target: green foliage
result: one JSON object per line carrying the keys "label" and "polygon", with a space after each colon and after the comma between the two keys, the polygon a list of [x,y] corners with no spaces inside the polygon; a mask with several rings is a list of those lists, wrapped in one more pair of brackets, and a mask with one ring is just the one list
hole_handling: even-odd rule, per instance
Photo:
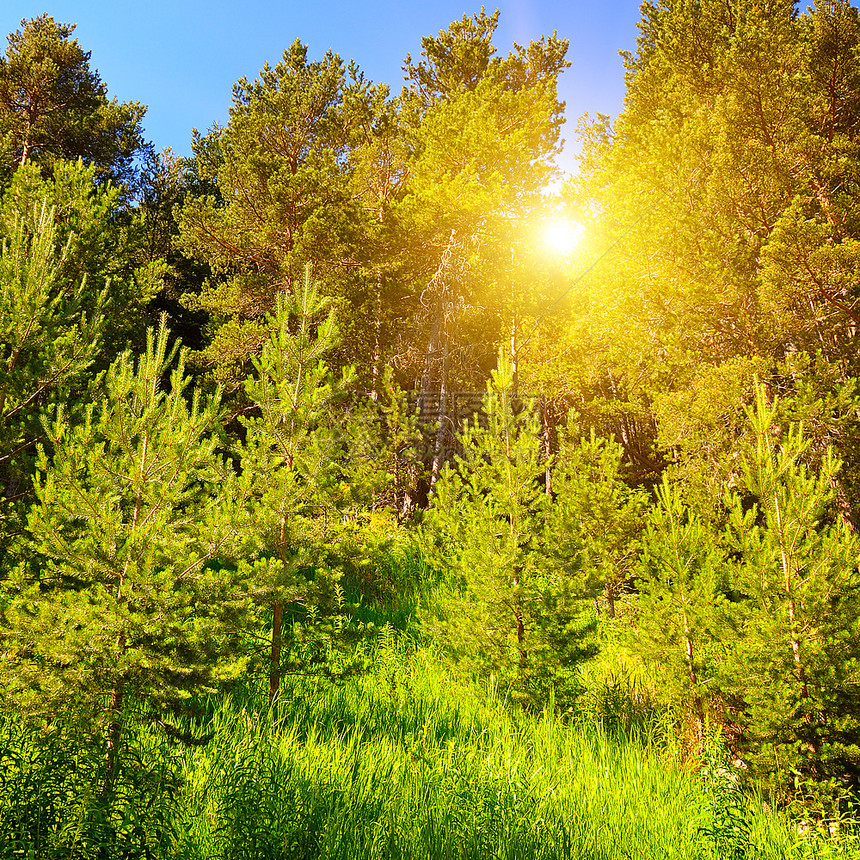
{"label": "green foliage", "polygon": [[35,502],[30,513],[31,555],[3,582],[2,667],[4,699],[25,713],[74,714],[99,726],[109,721],[112,747],[116,751],[125,698],[138,696],[157,715],[234,673],[236,667],[223,658],[238,595],[228,579],[205,562],[228,551],[233,535],[221,495],[230,476],[217,453],[218,399],[189,395],[181,357],[164,383],[172,358],[167,351],[168,332],[163,326],[156,336],[149,332],[146,352],[135,361],[128,352],[118,357],[105,376],[105,395],[88,405],[83,416],[70,418],[60,405],[43,429],[50,446],[40,447]]}
{"label": "green foliage", "polygon": [[[134,737],[144,770],[156,775],[162,761],[180,767],[169,799],[138,806],[139,823],[152,816],[144,842],[117,839],[113,846],[161,857],[241,857],[376,858],[479,857],[561,858],[591,856],[614,858],[645,856],[705,860],[732,855],[790,860],[858,857],[856,837],[846,830],[834,839],[823,833],[800,834],[789,822],[736,792],[723,768],[723,753],[715,747],[700,775],[682,770],[634,737],[561,724],[546,714],[518,720],[496,698],[451,681],[436,661],[393,646],[386,669],[333,687],[313,679],[285,678],[281,721],[276,725],[263,718],[253,699],[233,705],[224,702],[198,730],[211,734],[210,744],[173,756],[167,747],[151,743],[152,730],[138,729]],[[34,781],[50,778],[48,757],[32,765],[21,763],[13,773]],[[41,856],[88,856],[72,840],[48,846]],[[19,748],[36,746],[37,740],[18,737]],[[16,801],[5,808],[17,813]]]}
{"label": "green foliage", "polygon": [[[151,154],[138,184],[120,189],[139,144],[140,106],[111,103],[69,27],[44,16],[23,23],[0,64],[0,517],[0,698],[14,715],[0,729],[0,845],[36,855],[333,856],[836,856],[851,840],[800,839],[757,811],[746,783],[815,820],[846,822],[860,782],[860,618],[857,348],[860,211],[857,207],[860,12],[842,0],[799,13],[789,1],[656,0],[645,4],[622,117],[585,124],[582,171],[567,187],[567,201],[614,260],[576,282],[569,305],[548,303],[549,276],[520,241],[546,202],[563,112],[555,90],[568,43],[554,35],[496,57],[498,14],[465,16],[423,44],[398,98],[331,53],[314,62],[298,40],[254,81],[237,82],[228,125],[195,137],[193,161]],[[231,389],[230,440],[222,433],[219,400],[192,392],[164,323],[137,362],[123,349],[156,308],[167,308],[194,336],[195,360]],[[453,386],[484,378],[503,336],[517,362],[492,372],[481,418],[456,441],[462,456],[445,468],[446,400]],[[414,537],[411,526],[427,432],[394,381],[395,372],[442,403],[427,511]],[[174,716],[226,681],[235,692],[267,672],[271,710],[262,726],[259,701],[193,725]],[[515,719],[458,686],[463,703],[445,697],[456,665],[528,707]],[[158,746],[152,721],[169,737],[194,744],[203,730],[217,741],[182,758]],[[409,638],[438,645],[447,662],[427,670],[407,655]],[[702,771],[698,780],[656,767],[654,750]],[[554,421],[570,410],[576,431],[555,444]],[[541,417],[515,390],[543,391]],[[541,323],[517,341],[529,316]]]}
{"label": "green foliage", "polygon": [[[592,421],[609,414],[612,429],[630,459],[652,472],[662,465],[649,449],[655,439],[684,472],[699,469],[700,492],[712,493],[734,465],[733,432],[744,423],[738,399],[750,399],[752,378],[771,376],[786,357],[805,352],[841,368],[840,382],[855,374],[857,196],[845,192],[856,183],[858,147],[856,55],[860,31],[857,8],[840,0],[800,12],[791,1],[761,4],[660,0],[643,5],[637,51],[626,56],[628,90],[624,110],[613,126],[605,116],[584,125],[584,170],[568,187],[568,200],[604,248],[624,236],[613,252],[611,265],[601,265],[587,281],[557,335],[570,367],[566,372]],[[699,451],[708,464],[683,462],[689,453]],[[853,481],[853,461],[843,476]]]}
{"label": "green foliage", "polygon": [[344,371],[340,380],[334,378],[325,360],[337,342],[337,329],[330,302],[317,293],[308,265],[301,290],[279,298],[275,314],[269,318],[270,334],[258,357],[252,359],[255,373],[246,379],[245,392],[256,413],[241,416],[246,435],[239,451],[241,466],[239,486],[247,516],[243,526],[249,558],[241,560],[240,567],[252,581],[255,600],[273,610],[270,659],[270,691],[274,700],[282,670],[282,615],[285,604],[320,606],[331,602],[337,577],[329,564],[329,545],[336,542],[342,510],[353,502],[343,438],[332,405],[351,380],[351,371]]}
{"label": "green foliage", "polygon": [[[297,39],[274,67],[265,66],[255,81],[240,80],[235,86],[228,125],[194,137],[197,175],[214,184],[214,194],[185,201],[179,222],[183,250],[214,267],[216,273],[199,296],[188,296],[187,303],[212,315],[212,339],[198,358],[220,379],[235,388],[266,337],[262,320],[273,310],[277,292],[296,288],[303,264],[312,262],[327,292],[350,309],[341,319],[348,336],[339,347],[338,362],[355,364],[364,381],[380,394],[383,366],[396,353],[398,369],[414,379],[428,349],[435,365],[442,341],[464,345],[472,340],[479,348],[459,350],[458,378],[474,378],[475,367],[490,364],[497,345],[491,342],[511,303],[509,254],[497,254],[517,231],[512,222],[543,206],[542,192],[553,173],[551,161],[558,150],[562,111],[556,92],[557,77],[565,67],[566,41],[553,36],[494,59],[491,38],[499,17],[480,14],[423,41],[423,59],[406,65],[408,85],[398,99],[389,97],[388,87],[370,84],[352,63],[347,66],[331,51],[318,61],[309,61],[307,48]],[[487,307],[493,308],[493,334],[487,338]],[[463,276],[470,268],[473,284]]]}
{"label": "green foliage", "polygon": [[470,662],[501,672],[506,679],[527,666],[533,602],[539,599],[540,576],[536,541],[548,499],[538,481],[542,471],[540,439],[536,415],[529,406],[521,416],[514,412],[512,367],[503,360],[488,386],[484,404],[487,426],[474,425],[463,435],[463,454],[455,468],[447,468],[436,485],[433,503],[423,522],[423,546],[429,565],[448,574],[455,590],[438,626],[445,628],[443,639]]}
{"label": "green foliage", "polygon": [[401,361],[426,388],[429,380],[439,390],[449,379],[463,385],[485,380],[503,338],[509,336],[511,324],[530,306],[541,285],[532,266],[523,271],[512,264],[512,248],[518,244],[530,217],[545,207],[544,193],[554,174],[553,158],[559,152],[562,106],[557,97],[557,79],[566,66],[567,41],[554,35],[496,57],[492,39],[499,17],[482,12],[466,16],[435,36],[422,38],[422,59],[405,63],[407,86],[401,98],[409,157],[402,194],[392,212],[403,263],[400,276],[408,290],[411,319],[403,321],[410,331],[410,351]]}
{"label": "green foliage", "polygon": [[665,480],[657,492],[657,505],[652,509],[644,538],[638,585],[640,594],[635,606],[635,626],[631,632],[637,652],[651,666],[665,692],[674,687],[673,698],[685,708],[695,723],[695,743],[700,748],[704,740],[706,706],[716,667],[720,659],[720,640],[731,620],[725,597],[732,584],[726,550],[720,538],[695,509],[685,504],[678,489]]}
{"label": "green foliage", "polygon": [[62,279],[72,281],[86,278],[89,291],[94,295],[104,291],[109,299],[105,308],[105,348],[112,356],[121,351],[132,341],[141,347],[145,340],[140,317],[159,286],[136,258],[136,240],[123,207],[121,189],[113,184],[96,185],[96,168],[78,160],[58,162],[49,178],[43,178],[35,166],[27,165],[17,170],[2,199],[0,222],[4,234],[9,236],[17,219],[23,221],[26,231],[32,233],[36,228],[34,220],[43,208],[53,210],[56,223],[56,251],[64,256]]}
{"label": "green foliage", "polygon": [[0,513],[4,567],[12,567],[25,530],[26,508],[31,502],[36,440],[45,439],[40,419],[61,404],[74,416],[97,387],[109,356],[126,343],[150,294],[125,257],[126,231],[117,223],[118,189],[94,185],[95,169],[79,162],[58,162],[50,179],[44,179],[32,163],[18,169],[0,199],[0,481],[4,487]]}
{"label": "green foliage", "polygon": [[[218,855],[278,857],[288,851],[297,857],[484,857],[491,853],[503,857],[570,857],[598,851],[605,857],[620,857],[648,845],[665,857],[700,857],[690,838],[684,807],[695,805],[699,792],[694,782],[675,773],[662,773],[654,759],[643,762],[633,747],[600,735],[565,731],[548,719],[520,729],[493,710],[474,725],[475,705],[467,701],[452,710],[448,697],[428,688],[422,677],[404,699],[405,690],[396,697],[403,714],[388,705],[390,689],[363,686],[364,704],[353,694],[338,704],[348,723],[378,707],[388,712],[388,719],[377,726],[360,723],[338,739],[323,724],[291,723],[276,735],[262,736],[246,723],[247,743],[237,751],[203,759],[191,785],[195,824],[188,847],[199,857]],[[416,724],[408,714],[419,708],[424,723]],[[218,830],[205,826],[206,819],[224,822]],[[633,773],[648,775],[634,788]],[[205,795],[197,786],[210,785]]]}
{"label": "green foliage", "polygon": [[72,37],[76,25],[56,23],[51,16],[45,14],[23,21],[19,30],[9,35],[6,55],[0,59],[0,188],[16,168],[34,160],[46,174],[64,160],[80,159],[93,166],[101,180],[126,181],[130,178],[133,158],[142,144],[141,122],[146,108],[137,103],[122,103],[108,99],[106,87],[95,70],[90,69],[89,56]]}
{"label": "green foliage", "polygon": [[34,727],[7,715],[0,719],[0,857],[7,858],[32,856],[52,860],[62,858],[88,860],[106,856],[169,856],[177,841],[176,806],[178,755],[163,733],[132,723],[129,742],[119,768],[116,794],[107,808],[99,802],[97,791],[103,774],[105,745],[80,726],[53,722]]}
{"label": "green foliage", "polygon": [[206,261],[224,277],[213,279],[196,302],[216,318],[214,337],[201,358],[216,368],[216,376],[238,386],[249,359],[267,339],[264,317],[274,310],[278,293],[301,290],[302,268],[310,262],[334,292],[342,289],[360,253],[362,212],[351,194],[348,157],[366,120],[372,90],[352,64],[347,70],[338,56],[330,52],[320,61],[308,61],[307,48],[297,39],[273,68],[267,64],[253,83],[243,78],[235,86],[229,122],[225,128],[214,127],[205,137],[195,133],[193,145],[199,177],[216,182],[218,195],[187,199],[179,219],[182,244],[185,251]]}
{"label": "green foliage", "polygon": [[702,829],[703,833],[713,841],[714,855],[732,860],[744,860],[752,855],[754,842],[751,811],[742,786],[743,775],[730,759],[719,735],[708,732],[704,737],[702,752],[703,766],[701,774],[711,794],[712,808],[712,818]]}
{"label": "green foliage", "polygon": [[744,701],[743,716],[752,743],[751,758],[756,771],[787,797],[795,776],[814,780],[828,791],[856,780],[860,769],[860,725],[857,720],[859,690],[856,675],[860,659],[860,637],[857,630],[860,545],[854,532],[833,510],[833,479],[840,466],[829,451],[824,456],[816,472],[803,462],[809,446],[797,424],[782,430],[775,420],[777,405],[767,406],[763,389],[758,388],[756,408],[749,413],[755,440],[744,456],[744,488],[756,502],[747,508],[737,496],[732,500],[731,528],[734,544],[742,559],[737,587],[747,596],[741,606],[741,627],[728,673],[730,686]]}
{"label": "green foliage", "polygon": [[0,398],[0,427],[2,431],[2,455],[7,461],[36,438],[35,420],[39,406],[80,385],[98,355],[102,337],[104,294],[88,293],[85,279],[66,278],[67,246],[58,248],[57,229],[53,210],[44,199],[41,208],[34,211],[29,219],[16,217],[4,242],[0,259],[0,299],[2,310]]}
{"label": "green foliage", "polygon": [[644,492],[630,488],[623,480],[623,448],[617,442],[598,438],[592,431],[588,437],[564,439],[552,468],[552,486],[555,499],[547,517],[544,542],[553,564],[561,569],[569,582],[574,583],[579,596],[600,603],[611,617],[615,617],[615,604],[632,585],[648,499]]}
{"label": "green foliage", "polygon": [[[136,280],[147,287],[147,319],[166,312],[171,330],[190,351],[198,351],[204,344],[203,330],[209,317],[198,309],[186,307],[200,293],[205,279],[212,274],[209,264],[188,258],[179,249],[178,212],[187,198],[198,198],[212,191],[212,186],[198,176],[195,160],[176,156],[169,148],[157,153],[148,146],[139,159],[139,169],[132,188],[134,207],[125,214],[129,222],[126,229],[128,239],[127,262],[135,267]],[[191,298],[188,302],[183,298],[187,293]]]}

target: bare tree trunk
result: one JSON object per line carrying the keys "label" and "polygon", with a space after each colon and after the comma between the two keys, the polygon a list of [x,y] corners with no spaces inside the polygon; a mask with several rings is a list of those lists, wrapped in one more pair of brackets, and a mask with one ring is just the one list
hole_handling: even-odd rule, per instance
{"label": "bare tree trunk", "polygon": [[448,394],[447,387],[448,365],[448,345],[447,338],[443,338],[441,374],[439,396],[438,425],[435,438],[430,483],[430,492],[432,495],[446,458],[445,436],[448,430]]}
{"label": "bare tree trunk", "polygon": [[[447,274],[451,266],[451,258],[456,246],[456,231],[452,230],[447,244],[442,253],[438,266],[425,291],[432,293],[431,300],[434,311],[421,380],[418,401],[419,422],[423,425],[429,420],[432,387],[437,371],[441,377],[440,384],[442,391],[447,393],[448,355],[448,341],[446,327],[446,318],[448,311],[448,287],[446,282]],[[444,448],[445,397],[444,393],[440,398],[439,420],[440,424],[435,437],[430,465],[431,471],[429,493],[432,493],[442,463],[439,458],[440,444]],[[417,502],[418,492],[418,488],[412,493],[406,492],[406,503],[411,506]],[[404,509],[404,518],[412,511]],[[441,362],[438,354],[441,350]]]}
{"label": "bare tree trunk", "polygon": [[516,339],[517,325],[515,316],[511,324],[510,347],[510,354],[512,369],[512,385],[511,390],[512,398],[517,396],[518,388],[518,359]]}
{"label": "bare tree trunk", "polygon": [[605,590],[605,598],[607,605],[607,613],[610,619],[616,618],[615,598],[615,591],[612,586],[608,585]]}
{"label": "bare tree trunk", "polygon": [[694,717],[696,724],[696,740],[699,751],[703,748],[704,738],[704,710],[703,701],[699,691],[698,679],[694,664],[694,648],[691,636],[686,610],[683,615],[685,651],[685,656],[689,681],[693,698]]}
{"label": "bare tree trunk", "polygon": [[439,344],[442,327],[442,313],[441,309],[434,320],[428,343],[421,380],[418,401],[418,410],[419,420],[423,422],[427,413],[434,376],[434,370],[437,360],[436,355],[439,350]]}
{"label": "bare tree trunk", "polygon": [[269,680],[269,706],[276,704],[279,691],[281,668],[282,624],[282,613],[283,607],[280,602],[274,602],[273,607],[273,620],[270,657]]}
{"label": "bare tree trunk", "polygon": [[22,153],[20,161],[18,166],[24,166],[24,165],[28,159],[31,148],[29,137],[29,123],[27,133],[22,144]]}

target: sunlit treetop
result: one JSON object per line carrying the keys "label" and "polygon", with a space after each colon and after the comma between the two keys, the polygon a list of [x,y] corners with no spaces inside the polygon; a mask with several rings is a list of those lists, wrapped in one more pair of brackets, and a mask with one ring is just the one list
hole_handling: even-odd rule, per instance
{"label": "sunlit treetop", "polygon": [[90,68],[90,53],[84,51],[72,36],[75,25],[56,23],[51,16],[44,14],[36,18],[22,20],[20,29],[9,35],[5,57],[0,57],[0,182],[4,183],[16,168],[29,161],[37,162],[47,174],[57,160],[81,158],[85,164],[95,166],[100,178],[122,182],[129,179],[132,159],[143,145],[141,123],[146,107],[135,102],[122,103],[108,99],[107,88],[96,71]]}

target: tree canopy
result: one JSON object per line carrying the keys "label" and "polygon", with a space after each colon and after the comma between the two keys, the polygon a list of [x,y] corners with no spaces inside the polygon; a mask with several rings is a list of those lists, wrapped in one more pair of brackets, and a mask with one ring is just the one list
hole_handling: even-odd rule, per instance
{"label": "tree canopy", "polygon": [[87,165],[94,165],[100,179],[122,182],[129,178],[133,158],[143,144],[141,122],[146,108],[138,103],[122,103],[107,97],[107,88],[96,71],[90,68],[90,57],[72,37],[74,25],[56,23],[51,16],[44,14],[32,19],[24,19],[19,30],[9,36],[5,57],[0,58],[0,182],[7,181],[13,169],[33,160],[48,174],[57,161],[81,158]]}

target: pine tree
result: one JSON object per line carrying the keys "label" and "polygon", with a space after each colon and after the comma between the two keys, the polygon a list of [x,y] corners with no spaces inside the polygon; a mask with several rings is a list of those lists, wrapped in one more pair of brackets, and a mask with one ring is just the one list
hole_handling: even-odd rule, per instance
{"label": "pine tree", "polygon": [[216,377],[238,389],[250,366],[250,356],[257,354],[268,336],[264,320],[274,309],[278,293],[301,288],[303,266],[312,263],[332,294],[347,291],[362,257],[364,214],[350,187],[350,155],[367,123],[372,88],[353,64],[346,68],[340,57],[329,51],[321,60],[309,61],[307,47],[297,38],[274,66],[265,65],[256,81],[239,80],[234,87],[229,123],[204,135],[195,134],[193,145],[198,175],[217,184],[217,195],[186,200],[180,216],[180,238],[184,251],[211,265],[216,274],[194,303],[216,319],[214,338],[201,357],[213,369]]}
{"label": "pine tree", "polygon": [[775,421],[779,403],[767,404],[763,387],[758,388],[755,408],[748,411],[754,438],[744,453],[743,487],[756,503],[748,509],[737,494],[732,501],[731,532],[742,559],[738,587],[744,595],[741,631],[730,664],[726,666],[727,685],[742,701],[753,767],[780,792],[790,791],[794,773],[825,784],[855,778],[860,769],[860,693],[856,675],[860,661],[860,569],[860,543],[855,533],[835,511],[833,481],[840,465],[829,451],[815,472],[806,464],[810,446],[798,424],[782,429]]}
{"label": "pine tree", "polygon": [[445,390],[454,381],[484,380],[493,363],[501,339],[509,336],[511,319],[534,290],[534,278],[512,284],[511,245],[529,217],[543,207],[546,187],[554,175],[553,159],[559,150],[563,106],[557,99],[557,80],[566,65],[567,42],[553,34],[497,57],[492,40],[500,16],[483,12],[452,22],[448,29],[422,39],[422,58],[405,62],[407,85],[401,98],[405,139],[410,155],[402,195],[394,209],[413,319],[403,323],[412,330],[405,359],[415,377],[421,374],[421,390]]}
{"label": "pine tree", "polygon": [[337,380],[325,361],[338,342],[336,320],[328,299],[320,296],[313,284],[309,265],[301,289],[279,297],[275,313],[267,319],[271,330],[259,356],[252,359],[254,373],[245,381],[245,392],[253,408],[240,418],[246,433],[241,449],[241,485],[247,511],[246,538],[252,559],[244,565],[255,583],[254,592],[257,602],[272,609],[271,647],[269,657],[270,702],[276,701],[283,665],[284,606],[318,603],[334,588],[333,575],[326,565],[327,548],[339,521],[339,508],[349,497],[349,482],[342,481],[346,452],[333,410],[333,400],[349,383],[353,374],[348,368]]}
{"label": "pine tree", "polygon": [[196,391],[189,395],[182,357],[165,380],[173,356],[167,351],[168,331],[163,325],[156,335],[149,331],[146,352],[136,360],[128,352],[118,357],[106,374],[104,396],[89,404],[82,419],[72,421],[61,405],[45,424],[46,444],[40,447],[35,502],[29,516],[33,557],[13,571],[3,586],[2,676],[4,693],[25,713],[53,714],[87,721],[104,730],[107,749],[103,795],[109,796],[119,762],[124,707],[133,701],[159,722],[195,693],[213,689],[219,678],[233,671],[223,648],[241,592],[205,562],[226,552],[232,537],[230,519],[221,502],[229,473],[218,454],[218,397],[203,400]]}
{"label": "pine tree", "polygon": [[730,566],[721,536],[694,508],[685,503],[679,489],[665,478],[657,492],[657,504],[650,513],[638,573],[639,596],[635,603],[635,624],[630,633],[636,650],[668,695],[678,701],[693,720],[695,744],[701,750],[716,666],[719,660],[720,638],[728,617],[725,595],[731,585]]}
{"label": "pine tree", "polygon": [[36,441],[44,436],[40,417],[63,403],[71,415],[87,399],[113,355],[126,346],[132,325],[138,325],[142,308],[150,298],[149,287],[136,276],[125,256],[125,231],[117,223],[118,189],[94,186],[95,170],[80,163],[56,163],[51,179],[43,179],[35,165],[27,164],[18,170],[0,199],[0,484],[2,488],[0,515],[10,536],[24,531],[23,510],[31,501],[31,483]]}
{"label": "pine tree", "polygon": [[62,402],[86,382],[86,377],[99,353],[105,325],[104,310],[105,294],[88,292],[85,276],[78,280],[68,277],[68,247],[57,249],[55,210],[44,201],[27,219],[23,213],[16,213],[0,248],[0,472],[3,490],[0,506],[0,532],[20,532],[21,500],[29,500],[32,447],[41,434],[39,412],[50,404]]}
{"label": "pine tree", "polygon": [[484,401],[486,428],[477,423],[462,434],[463,455],[442,471],[432,502],[422,524],[422,548],[430,565],[447,574],[452,589],[439,618],[428,621],[455,655],[479,669],[493,671],[517,683],[519,694],[526,692],[533,628],[542,582],[539,541],[549,500],[540,481],[545,470],[537,416],[531,406],[515,403],[512,365],[502,358],[492,375]]}
{"label": "pine tree", "polygon": [[[734,466],[731,449],[744,422],[738,399],[751,400],[753,378],[775,373],[786,356],[818,353],[840,371],[841,383],[856,372],[858,223],[855,187],[858,167],[858,74],[855,60],[860,33],[860,16],[854,5],[838,0],[800,11],[791,0],[751,4],[740,0],[655,0],[643,4],[637,51],[626,56],[627,94],[624,111],[613,124],[604,116],[585,126],[583,170],[568,187],[570,199],[606,248],[615,243],[611,265],[601,265],[584,285],[557,337],[585,406],[581,409],[599,429],[609,424],[631,460],[640,458],[651,473],[666,465],[652,455],[661,448],[685,473],[709,470],[717,488]],[[846,446],[839,455],[857,459]],[[853,475],[853,461],[840,479]]]}
{"label": "pine tree", "polygon": [[631,489],[623,480],[623,448],[613,440],[600,439],[593,433],[579,440],[565,439],[553,464],[552,483],[555,500],[547,519],[545,542],[554,563],[565,569],[569,578],[576,581],[581,597],[591,599],[611,617],[616,617],[616,603],[631,585],[638,557],[648,498],[643,491]]}
{"label": "pine tree", "polygon": [[16,168],[32,160],[49,174],[58,161],[81,159],[96,170],[99,178],[123,182],[130,178],[132,159],[142,145],[140,124],[146,108],[138,103],[121,103],[107,98],[106,86],[89,64],[90,57],[72,37],[75,25],[57,23],[47,13],[21,22],[21,29],[9,35],[6,56],[0,58],[0,186]]}

